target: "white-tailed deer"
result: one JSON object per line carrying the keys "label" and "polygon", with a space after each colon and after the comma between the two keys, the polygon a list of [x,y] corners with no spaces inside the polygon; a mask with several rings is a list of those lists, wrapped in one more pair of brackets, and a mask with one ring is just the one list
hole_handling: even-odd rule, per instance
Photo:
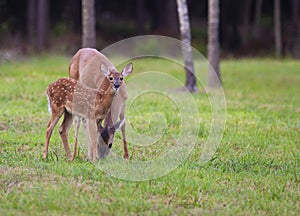
{"label": "white-tailed deer", "polygon": [[[124,67],[124,68],[120,74],[115,70],[110,70],[103,62],[100,69],[105,77],[97,89],[88,88],[78,81],[71,78],[62,78],[53,83],[48,86],[47,91],[49,109],[51,112],[51,118],[48,124],[46,134],[46,141],[45,145],[44,158],[47,158],[49,143],[52,132],[60,117],[64,114],[64,119],[59,131],[68,159],[72,161],[74,154],[71,157],[68,142],[68,132],[72,123],[73,118],[72,115],[75,115],[85,119],[89,122],[87,126],[89,133],[88,158],[94,161],[99,157],[97,141],[97,121],[100,122],[106,117],[110,108],[116,92],[119,90],[123,83],[124,77],[128,76],[132,71],[132,64],[130,63]],[[76,136],[74,151],[76,153],[77,143],[77,138]]]}
{"label": "white-tailed deer", "polygon": [[[73,57],[69,66],[69,77],[77,80],[82,83],[91,88],[98,89],[105,77],[101,72],[99,68],[102,63],[106,65],[111,70],[116,70],[110,60],[98,51],[95,49],[87,48],[83,48],[78,51]],[[124,158],[128,159],[129,157],[126,140],[124,115],[125,109],[125,102],[128,96],[125,83],[124,82],[119,91],[116,94],[114,100],[108,113],[105,119],[104,126],[102,129],[100,124],[98,127],[103,134],[108,134],[108,138],[107,141],[109,145],[111,145],[114,137],[116,125],[122,121],[123,123],[121,126],[122,135],[124,146]],[[89,126],[89,120],[85,120],[84,125],[85,134],[88,135],[89,131],[88,124]],[[77,129],[76,136],[77,138],[80,120],[77,123]],[[89,139],[87,139],[87,143],[89,146]],[[105,146],[105,144],[103,143],[100,145]],[[118,123],[118,118],[120,120]]]}

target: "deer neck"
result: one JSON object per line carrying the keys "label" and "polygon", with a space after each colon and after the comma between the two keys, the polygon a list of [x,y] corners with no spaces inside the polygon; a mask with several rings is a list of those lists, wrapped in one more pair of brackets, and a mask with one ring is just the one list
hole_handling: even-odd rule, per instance
{"label": "deer neck", "polygon": [[104,78],[98,90],[100,92],[106,94],[111,94],[110,90],[111,92],[110,84],[109,80],[106,78]]}
{"label": "deer neck", "polygon": [[110,83],[106,77],[102,82],[99,89],[98,90],[99,94],[98,95],[98,99],[100,99],[105,102],[110,104],[112,100],[114,95],[115,95],[115,90],[114,92],[110,86]]}

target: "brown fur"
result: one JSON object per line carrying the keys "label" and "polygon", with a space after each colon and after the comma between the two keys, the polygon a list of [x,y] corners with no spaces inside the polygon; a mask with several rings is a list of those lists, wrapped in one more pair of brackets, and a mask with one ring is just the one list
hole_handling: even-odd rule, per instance
{"label": "brown fur", "polygon": [[[108,58],[95,49],[87,48],[83,48],[78,51],[73,57],[70,63],[69,68],[69,76],[74,79],[75,79],[91,88],[97,89],[101,83],[104,77],[99,68],[102,62],[113,70],[117,70],[115,68]],[[125,102],[128,97],[127,91],[125,82],[123,83],[116,95],[109,111],[105,119],[104,129],[112,128],[119,118],[123,120],[125,116],[124,114],[125,110]],[[128,160],[129,156],[127,146],[125,130],[125,124],[123,124],[121,128],[124,145],[124,158]],[[89,132],[87,127],[85,125],[85,133],[88,134]],[[114,132],[110,134],[112,141],[114,136]],[[98,129],[100,126],[98,124]]]}
{"label": "brown fur", "polygon": [[[51,110],[51,118],[48,125],[46,133],[46,141],[45,145],[44,158],[47,158],[49,142],[52,132],[60,117],[64,114],[64,119],[60,129],[60,133],[64,146],[67,155],[70,161],[75,156],[71,157],[68,142],[68,131],[72,123],[72,114],[85,118],[90,120],[90,129],[93,135],[91,141],[91,146],[88,147],[89,151],[88,158],[94,161],[98,158],[97,147],[95,141],[95,136],[96,132],[95,129],[96,121],[100,119],[100,123],[105,118],[110,107],[116,91],[113,87],[118,80],[122,84],[119,79],[123,76],[117,72],[111,72],[108,76],[112,79],[105,78],[101,84],[99,89],[97,90],[85,87],[84,85],[71,78],[62,78],[49,85],[47,89],[47,93]],[[77,144],[77,138],[76,136],[75,147],[75,151]]]}
{"label": "brown fur", "polygon": [[[62,78],[49,85],[47,89],[47,94],[49,98],[52,111],[56,112],[61,109],[65,109],[70,113],[84,118],[93,119],[104,119],[113,99],[114,92],[110,92],[109,88],[110,84],[108,80],[105,78],[101,85],[99,90],[97,90],[85,87],[82,84],[75,80],[70,78]],[[72,108],[75,102],[76,107]]]}

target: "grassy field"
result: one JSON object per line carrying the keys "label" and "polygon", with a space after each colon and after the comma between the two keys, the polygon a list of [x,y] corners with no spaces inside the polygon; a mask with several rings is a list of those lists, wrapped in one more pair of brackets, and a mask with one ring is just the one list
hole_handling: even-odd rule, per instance
{"label": "grassy field", "polygon": [[[46,85],[61,77],[67,76],[67,70],[70,58],[59,56],[45,56],[0,65],[0,215],[89,215],[93,214],[112,215],[255,215],[299,215],[300,211],[300,96],[300,62],[291,60],[255,59],[227,60],[222,62],[221,67],[225,94],[227,103],[226,126],[221,144],[212,159],[204,165],[199,165],[198,160],[202,150],[196,146],[186,161],[169,174],[160,178],[139,182],[123,180],[109,176],[85,159],[86,152],[81,151],[73,163],[68,163],[57,130],[52,137],[50,147],[50,157],[46,162],[42,158],[42,151],[44,146],[45,130],[49,117],[45,92]],[[168,134],[178,132],[175,115],[177,110],[169,107],[169,101],[151,95],[140,100],[138,104],[127,111],[127,116],[133,116],[133,123],[138,125],[136,130],[147,132],[147,115],[157,108],[167,114],[166,121],[173,120],[172,126],[158,144],[143,149],[129,144],[129,151],[132,156],[131,160],[146,160],[156,154],[160,154],[160,146],[169,146]],[[207,136],[210,117],[210,105],[204,93],[192,95],[198,106],[202,121],[198,136],[200,144]],[[153,60],[147,65],[135,64],[135,72],[146,71],[151,65],[160,64],[162,70],[184,81],[184,73],[178,69],[166,67],[158,60]],[[113,148],[116,153],[122,155],[122,144],[118,133]]]}

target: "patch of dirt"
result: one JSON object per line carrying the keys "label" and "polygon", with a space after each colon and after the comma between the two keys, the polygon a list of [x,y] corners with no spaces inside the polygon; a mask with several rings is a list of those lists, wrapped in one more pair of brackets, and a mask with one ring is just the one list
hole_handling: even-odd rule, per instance
{"label": "patch of dirt", "polygon": [[4,122],[0,121],[0,131],[5,131],[9,129],[9,126]]}

